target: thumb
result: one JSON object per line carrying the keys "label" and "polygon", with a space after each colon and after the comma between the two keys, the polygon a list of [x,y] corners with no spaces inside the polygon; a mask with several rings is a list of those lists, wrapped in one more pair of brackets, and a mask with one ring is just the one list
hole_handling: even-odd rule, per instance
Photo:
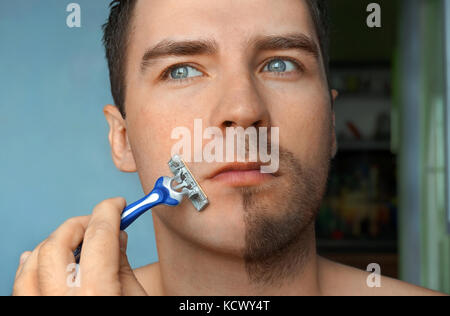
{"label": "thumb", "polygon": [[127,296],[143,296],[147,295],[145,291],[141,285],[136,278],[126,255],[128,237],[127,232],[121,231],[119,237],[120,253],[120,257],[119,278],[122,288],[122,295]]}

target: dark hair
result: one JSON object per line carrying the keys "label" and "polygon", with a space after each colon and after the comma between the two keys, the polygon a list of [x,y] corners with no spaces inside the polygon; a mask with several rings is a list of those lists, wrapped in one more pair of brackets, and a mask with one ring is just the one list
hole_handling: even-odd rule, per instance
{"label": "dark hair", "polygon": [[329,78],[330,46],[329,16],[328,5],[327,0],[307,0],[315,27],[318,38],[325,70],[327,80],[329,85]]}
{"label": "dark hair", "polygon": [[[126,64],[128,43],[134,9],[136,5],[137,0],[113,0],[110,4],[110,14],[107,21],[103,26],[103,42],[105,49],[110,75],[110,81],[112,96],[115,103],[124,118],[125,118]],[[328,18],[326,0],[305,0],[308,4],[318,37],[326,73],[328,79],[328,69],[329,59],[329,41]]]}
{"label": "dark hair", "polygon": [[110,4],[110,14],[108,20],[103,26],[103,42],[105,49],[107,62],[108,62],[110,82],[113,100],[124,118],[126,114],[125,112],[126,70],[126,64],[130,30],[131,30],[131,22],[134,10],[137,0],[113,0]]}

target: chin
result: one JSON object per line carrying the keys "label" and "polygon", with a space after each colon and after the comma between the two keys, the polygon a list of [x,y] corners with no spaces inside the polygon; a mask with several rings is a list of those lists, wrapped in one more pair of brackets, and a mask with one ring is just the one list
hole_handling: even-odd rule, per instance
{"label": "chin", "polygon": [[154,223],[158,225],[164,225],[164,229],[156,229],[161,232],[163,230],[170,234],[178,235],[181,239],[210,250],[230,255],[242,256],[245,240],[245,232],[244,211],[242,199],[242,195],[236,190],[227,190],[213,191],[212,188],[204,187],[210,201],[210,205],[200,212],[195,209],[190,201],[186,198],[178,207],[169,207],[163,206],[156,209],[152,212],[157,219]]}
{"label": "chin", "polygon": [[205,247],[225,254],[229,254],[241,256],[242,254],[245,242],[245,224],[244,217],[245,213],[242,196],[236,188],[223,188],[220,190],[213,190],[213,188],[209,188],[210,205],[203,211],[192,217],[193,238],[200,244]]}

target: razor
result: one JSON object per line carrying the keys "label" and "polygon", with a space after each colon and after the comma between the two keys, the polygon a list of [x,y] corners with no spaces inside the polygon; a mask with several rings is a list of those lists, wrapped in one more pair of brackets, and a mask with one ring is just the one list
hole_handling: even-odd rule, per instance
{"label": "razor", "polygon": [[[141,199],[125,207],[121,216],[121,221],[120,230],[124,230],[134,222],[139,217],[147,211],[158,205],[163,204],[171,206],[176,206],[180,204],[184,197],[188,197],[197,211],[202,211],[209,203],[208,198],[184,162],[178,155],[174,155],[168,163],[170,169],[173,174],[173,177],[162,176],[157,180],[153,189],[150,193]],[[79,263],[81,253],[82,243],[74,252],[76,263]]]}

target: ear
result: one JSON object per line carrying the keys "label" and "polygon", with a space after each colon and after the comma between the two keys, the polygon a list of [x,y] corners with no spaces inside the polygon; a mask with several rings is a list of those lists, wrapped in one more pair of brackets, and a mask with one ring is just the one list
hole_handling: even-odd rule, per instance
{"label": "ear", "polygon": [[330,158],[334,158],[336,156],[338,148],[337,140],[336,136],[335,123],[335,114],[334,107],[335,101],[338,96],[338,91],[334,89],[331,90],[332,104],[332,119],[333,123],[332,130],[332,157]]}
{"label": "ear", "polygon": [[117,107],[112,105],[106,105],[103,110],[103,112],[108,123],[110,128],[108,137],[110,143],[113,161],[115,165],[120,171],[125,172],[136,172],[137,170],[136,165],[127,134],[126,123]]}

